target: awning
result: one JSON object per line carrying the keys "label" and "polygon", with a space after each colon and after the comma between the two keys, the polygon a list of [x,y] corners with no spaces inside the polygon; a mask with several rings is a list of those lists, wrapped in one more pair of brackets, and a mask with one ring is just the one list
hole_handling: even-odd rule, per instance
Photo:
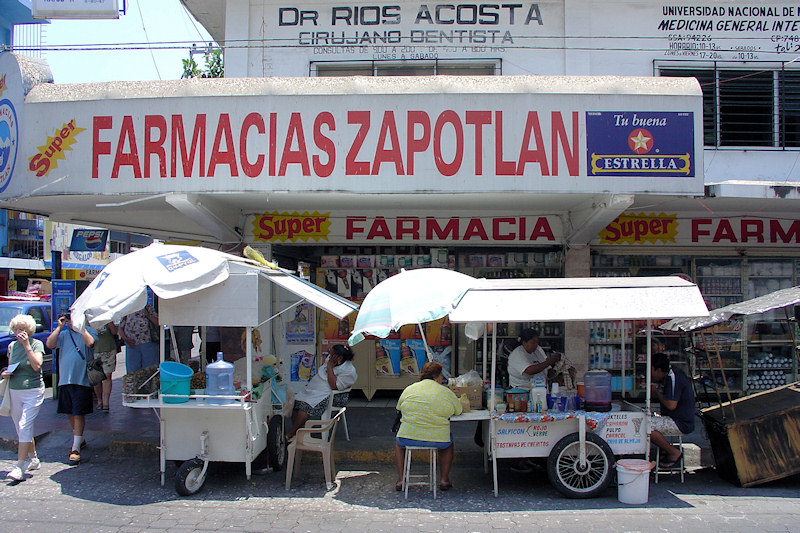
{"label": "awning", "polygon": [[484,322],[577,321],[602,320],[632,320],[700,316],[708,316],[708,311],[699,290],[695,284],[676,276],[659,277],[589,278],[543,278],[496,280],[486,280],[485,284],[468,290],[449,316],[453,323]]}
{"label": "awning", "polygon": [[711,326],[725,321],[736,315],[746,315],[759,314],[773,309],[777,309],[800,303],[800,285],[790,288],[782,289],[763,296],[711,310],[708,316],[678,319],[672,320],[662,325],[661,329],[676,331],[690,331]]}
{"label": "awning", "polygon": [[319,308],[335,316],[340,319],[358,309],[358,305],[340,296],[295,276],[279,271],[262,270],[259,272],[273,283],[302,298]]}
{"label": "awning", "polygon": [[42,260],[34,259],[24,259],[18,258],[0,257],[0,268],[5,269],[35,270],[44,270],[47,268]]}
{"label": "awning", "polygon": [[[86,263],[68,262],[62,262],[61,267],[63,271],[63,269],[74,270],[95,270],[100,271],[104,269],[107,264]],[[46,269],[51,269],[51,261],[42,261]]]}

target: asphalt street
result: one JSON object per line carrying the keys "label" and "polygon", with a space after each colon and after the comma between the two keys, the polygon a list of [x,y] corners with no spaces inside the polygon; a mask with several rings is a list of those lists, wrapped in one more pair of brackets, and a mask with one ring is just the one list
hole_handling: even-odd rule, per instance
{"label": "asphalt street", "polygon": [[[619,503],[616,488],[611,487],[596,499],[574,500],[563,498],[548,484],[544,470],[522,475],[500,468],[500,497],[493,497],[491,475],[478,468],[455,465],[452,477],[454,488],[433,500],[431,493],[419,488],[410,489],[408,501],[394,489],[395,475],[390,465],[340,464],[335,489],[326,490],[321,465],[313,461],[302,464],[299,478],[288,491],[284,487],[284,472],[276,472],[246,480],[242,464],[213,464],[204,489],[192,497],[179,497],[173,486],[174,465],[168,465],[167,483],[161,487],[156,457],[131,458],[113,455],[106,449],[89,449],[86,462],[76,467],[67,466],[61,448],[41,447],[42,468],[15,485],[0,482],[0,523],[5,531],[63,532],[206,531],[346,532],[488,531],[558,531],[562,532],[629,531],[800,532],[800,479],[796,476],[754,488],[738,488],[718,478],[713,469],[701,469],[689,474],[683,485],[675,475],[650,484],[648,504],[630,505]],[[0,476],[12,467],[14,452],[3,449],[0,453]]]}

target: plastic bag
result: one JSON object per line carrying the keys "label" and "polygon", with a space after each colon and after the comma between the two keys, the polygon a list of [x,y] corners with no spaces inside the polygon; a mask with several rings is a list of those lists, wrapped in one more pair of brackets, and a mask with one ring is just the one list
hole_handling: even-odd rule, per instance
{"label": "plastic bag", "polygon": [[480,375],[475,370],[471,370],[467,372],[450,380],[453,386],[460,387],[481,387],[483,383]]}
{"label": "plastic bag", "polygon": [[462,413],[469,413],[471,409],[470,408],[470,402],[465,392],[459,398],[462,408]]}

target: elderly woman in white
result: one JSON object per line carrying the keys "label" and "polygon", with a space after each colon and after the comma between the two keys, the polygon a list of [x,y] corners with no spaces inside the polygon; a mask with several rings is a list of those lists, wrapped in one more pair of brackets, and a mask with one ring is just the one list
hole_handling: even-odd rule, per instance
{"label": "elderly woman in white", "polygon": [[34,442],[33,425],[43,402],[45,389],[41,370],[44,352],[44,344],[33,336],[36,330],[36,323],[30,315],[20,314],[11,319],[9,327],[16,340],[11,343],[8,350],[9,366],[3,370],[1,376],[8,380],[12,419],[18,436],[18,460],[16,466],[7,474],[7,478],[16,481],[23,481],[25,471],[39,469],[40,462],[37,456]]}

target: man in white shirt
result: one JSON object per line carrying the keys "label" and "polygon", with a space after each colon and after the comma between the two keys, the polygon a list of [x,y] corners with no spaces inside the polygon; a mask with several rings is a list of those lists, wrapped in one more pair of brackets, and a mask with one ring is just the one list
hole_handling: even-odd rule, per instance
{"label": "man in white shirt", "polygon": [[509,356],[508,364],[509,384],[511,388],[519,387],[530,388],[533,377],[539,376],[546,380],[548,368],[560,360],[562,354],[554,353],[548,358],[539,344],[539,332],[531,328],[525,328],[520,337],[521,345],[514,349]]}

